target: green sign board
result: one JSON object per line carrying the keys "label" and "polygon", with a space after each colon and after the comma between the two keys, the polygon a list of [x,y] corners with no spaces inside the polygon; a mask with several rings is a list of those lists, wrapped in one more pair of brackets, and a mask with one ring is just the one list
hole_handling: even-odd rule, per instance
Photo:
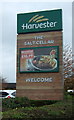
{"label": "green sign board", "polygon": [[29,13],[19,14],[17,16],[17,32],[18,34],[23,33],[29,33],[36,32],[49,31],[62,30],[62,10],[60,9],[56,9],[58,10],[43,11]]}

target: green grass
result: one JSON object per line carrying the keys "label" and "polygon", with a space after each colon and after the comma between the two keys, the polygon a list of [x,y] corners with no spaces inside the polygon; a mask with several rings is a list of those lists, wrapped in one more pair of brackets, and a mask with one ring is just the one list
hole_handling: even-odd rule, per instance
{"label": "green grass", "polygon": [[28,106],[25,105],[24,107],[24,103],[22,107],[19,106],[19,108],[16,104],[15,108],[11,109],[13,108],[10,108],[2,112],[3,116],[3,119],[1,120],[5,120],[4,119],[6,120],[7,117],[7,120],[11,119],[12,120],[18,120],[16,119],[22,120],[20,119],[29,120],[38,120],[36,119],[41,120],[45,119],[43,120],[56,119],[54,118],[59,119],[65,119],[63,120],[68,119],[66,120],[70,119],[72,120],[73,118],[73,105],[72,103],[74,99],[74,96],[68,94],[66,95],[65,96],[63,101],[51,102],[51,103],[50,105],[50,101],[48,105],[46,101],[46,105],[45,102],[43,106],[39,104],[39,106],[37,106],[38,104],[34,102],[36,101],[31,101],[31,104],[30,101],[29,102],[28,100],[29,104],[27,102],[27,105],[30,105]]}

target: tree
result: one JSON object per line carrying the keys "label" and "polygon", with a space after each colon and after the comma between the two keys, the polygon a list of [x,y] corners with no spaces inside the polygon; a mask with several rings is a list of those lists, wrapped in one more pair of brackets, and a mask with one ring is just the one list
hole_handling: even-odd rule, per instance
{"label": "tree", "polygon": [[5,78],[0,75],[0,90],[1,90],[7,86],[6,84],[7,82],[7,78]]}
{"label": "tree", "polygon": [[64,79],[65,81],[65,79],[70,77],[71,75],[72,77],[72,48],[67,45],[65,47],[64,45],[63,58],[63,67]]}
{"label": "tree", "polygon": [[72,89],[74,89],[74,85],[73,87],[74,81],[74,56],[72,52],[72,48],[68,45],[66,45],[65,47],[64,45],[63,58],[63,68],[64,82],[64,86],[65,90]]}
{"label": "tree", "polygon": [[0,77],[0,83],[7,83],[7,78],[5,78],[1,76]]}

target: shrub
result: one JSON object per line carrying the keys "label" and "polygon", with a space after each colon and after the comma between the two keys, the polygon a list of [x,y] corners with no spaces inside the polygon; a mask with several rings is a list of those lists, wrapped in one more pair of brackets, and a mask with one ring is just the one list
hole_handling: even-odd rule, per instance
{"label": "shrub", "polygon": [[[53,119],[52,120],[56,118],[61,118],[59,119],[63,118],[66,119],[64,118],[68,118],[72,119],[73,118],[72,111],[72,106],[73,108],[72,101],[74,100],[74,96],[72,96],[68,94],[67,94],[64,96],[68,99],[64,99],[63,101],[58,101],[60,102],[55,101],[43,100],[30,100],[24,97],[22,98],[9,99],[5,99],[2,101],[6,102],[2,104],[7,107],[7,106],[10,107],[9,103],[10,101],[10,105],[12,101],[14,102],[15,106],[15,107],[14,109],[7,110],[7,109],[6,107],[6,111],[3,112],[3,118],[2,120],[6,119],[7,117],[7,120],[49,120]],[[52,104],[54,103],[57,102],[56,104]],[[20,107],[16,107],[16,106],[18,106]],[[36,106],[38,107],[35,107]]]}
{"label": "shrub", "polygon": [[48,105],[58,102],[54,100],[53,101],[51,100],[29,100],[28,98],[24,97],[18,97],[14,98],[11,98],[7,99],[9,98],[3,99],[2,104],[3,108],[2,109],[3,111],[16,108],[23,107],[28,107],[32,106],[33,107],[37,107],[45,105]]}
{"label": "shrub", "polygon": [[57,100],[30,100],[30,102],[31,106],[35,107],[39,107],[44,105],[48,105],[53,104],[57,102]]}
{"label": "shrub", "polygon": [[18,97],[14,98],[8,98],[10,99],[7,98],[2,100],[2,110],[4,111],[10,109],[18,108],[19,107],[24,107],[22,106],[27,107],[31,106],[30,105],[30,100],[28,98],[24,97]]}

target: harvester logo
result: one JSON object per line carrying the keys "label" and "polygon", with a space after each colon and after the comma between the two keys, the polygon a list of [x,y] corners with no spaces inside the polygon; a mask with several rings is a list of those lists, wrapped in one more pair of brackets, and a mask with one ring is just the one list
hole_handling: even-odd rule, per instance
{"label": "harvester logo", "polygon": [[34,16],[28,21],[29,22],[24,24],[24,22],[22,26],[21,26],[23,30],[27,29],[25,30],[36,29],[40,29],[51,28],[56,27],[57,23],[56,21],[51,21],[47,18],[43,17],[45,16],[36,15]]}
{"label": "harvester logo", "polygon": [[44,18],[44,16],[35,15],[35,16],[30,19],[29,22],[29,23],[32,22],[36,22],[36,23],[49,20],[50,19]]}

